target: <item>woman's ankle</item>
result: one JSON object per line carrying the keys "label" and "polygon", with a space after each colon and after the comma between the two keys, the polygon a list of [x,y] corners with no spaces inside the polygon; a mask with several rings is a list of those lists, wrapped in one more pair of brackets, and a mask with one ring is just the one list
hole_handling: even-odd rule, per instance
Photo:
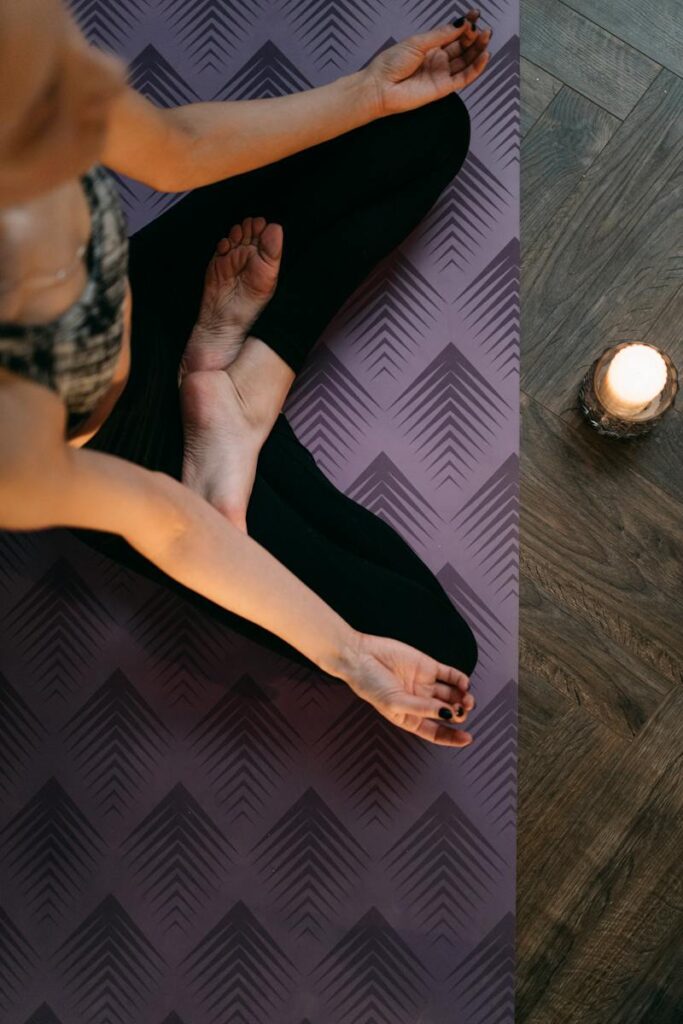
{"label": "woman's ankle", "polygon": [[281,410],[296,375],[289,366],[276,352],[260,339],[249,335],[245,340],[236,358],[226,369],[252,419],[264,425],[272,426]]}

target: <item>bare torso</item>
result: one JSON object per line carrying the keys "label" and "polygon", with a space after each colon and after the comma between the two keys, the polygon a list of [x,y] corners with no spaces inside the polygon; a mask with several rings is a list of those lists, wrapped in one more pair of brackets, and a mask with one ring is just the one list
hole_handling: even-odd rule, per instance
{"label": "bare torso", "polygon": [[[87,268],[85,255],[64,281],[38,288],[21,287],[21,279],[31,275],[50,274],[64,266],[71,266],[78,247],[89,239],[91,231],[91,217],[87,199],[78,180],[67,182],[51,192],[19,208],[10,208],[0,211],[0,281],[18,281],[11,289],[0,291],[0,320],[22,324],[45,323],[59,316],[80,297],[87,283]],[[77,435],[68,439],[69,446],[80,447],[94,435],[110,413],[125,385],[130,367],[130,331],[132,300],[130,288],[127,284],[124,312],[125,329],[122,347],[110,387],[100,399]]]}

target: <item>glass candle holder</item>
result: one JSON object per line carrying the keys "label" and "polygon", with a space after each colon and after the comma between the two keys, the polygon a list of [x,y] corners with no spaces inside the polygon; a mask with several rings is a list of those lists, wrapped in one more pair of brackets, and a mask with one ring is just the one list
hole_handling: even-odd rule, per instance
{"label": "glass candle holder", "polygon": [[[634,342],[623,342],[606,348],[591,365],[584,377],[578,390],[578,405],[585,418],[599,434],[620,439],[640,437],[650,431],[673,405],[678,391],[678,372],[669,356],[656,347]],[[627,365],[619,367],[619,363],[628,362],[628,356],[614,363],[617,354],[633,347],[649,350],[639,354],[645,372],[640,380]],[[652,398],[647,395],[648,378],[653,381],[652,388],[663,385]]]}

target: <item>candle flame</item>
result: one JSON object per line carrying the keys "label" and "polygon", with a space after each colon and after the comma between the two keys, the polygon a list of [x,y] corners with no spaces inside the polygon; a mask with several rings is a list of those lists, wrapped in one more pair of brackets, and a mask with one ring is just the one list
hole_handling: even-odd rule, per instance
{"label": "candle flame", "polygon": [[605,381],[607,393],[617,401],[620,406],[643,407],[662,391],[667,381],[667,367],[659,351],[648,345],[635,343],[618,351],[609,365]]}

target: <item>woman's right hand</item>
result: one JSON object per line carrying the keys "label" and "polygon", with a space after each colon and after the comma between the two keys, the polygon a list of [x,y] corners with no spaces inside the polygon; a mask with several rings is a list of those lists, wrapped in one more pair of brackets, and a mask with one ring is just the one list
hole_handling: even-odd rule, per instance
{"label": "woman's right hand", "polygon": [[462,705],[467,712],[474,706],[465,673],[438,662],[401,641],[359,633],[260,544],[228,522],[214,507],[175,478],[105,452],[68,446],[63,439],[66,410],[58,394],[35,382],[3,370],[0,381],[0,529],[35,530],[66,527],[104,531],[118,535],[171,578],[226,609],[254,622],[291,644],[325,672],[342,678],[358,696],[370,703],[392,723],[429,741],[450,746],[466,746],[471,735],[448,726],[438,715],[439,707]]}
{"label": "woman's right hand", "polygon": [[479,16],[478,11],[470,10],[462,25],[446,24],[432,30],[411,36],[378,53],[363,71],[374,90],[380,116],[404,112],[438,100],[453,92],[462,90],[479,78],[488,64],[490,53],[487,49],[493,29],[487,28],[480,32],[474,22]]}
{"label": "woman's right hand", "polygon": [[[337,673],[361,699],[365,700],[393,724],[436,744],[462,748],[474,741],[471,733],[447,724],[447,720],[439,715],[439,709],[446,708],[452,712],[453,720],[463,723],[476,703],[469,691],[469,676],[456,668],[439,662],[409,645],[391,638],[358,633],[350,651],[345,657],[344,670]],[[457,707],[463,707],[463,715],[456,714]]]}

